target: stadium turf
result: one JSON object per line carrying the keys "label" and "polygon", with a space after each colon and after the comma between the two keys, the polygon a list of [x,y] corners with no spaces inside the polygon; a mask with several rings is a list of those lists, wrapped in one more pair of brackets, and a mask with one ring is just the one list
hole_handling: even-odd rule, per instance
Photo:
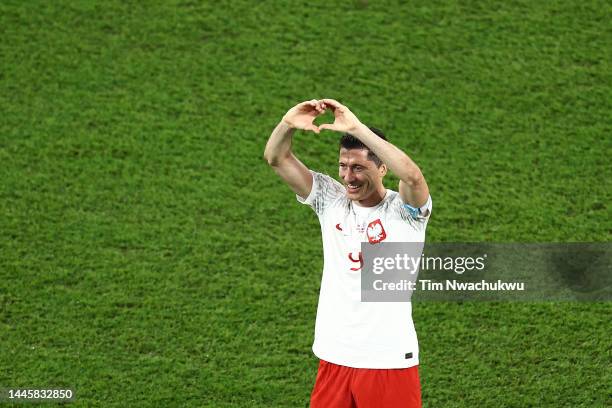
{"label": "stadium turf", "polygon": [[[204,407],[306,407],[318,363],[310,351],[322,263],[319,223],[261,159],[267,137],[287,109],[301,100],[331,96],[348,105],[364,122],[381,128],[421,166],[430,186],[435,208],[428,229],[428,242],[598,242],[611,240],[611,45],[609,1],[414,2],[381,1],[182,1],[156,2],[75,2],[3,1],[0,10],[0,388],[70,387],[76,392],[75,407],[177,406]],[[425,407],[602,407],[610,403],[610,303],[463,303],[415,303],[414,318],[421,345],[421,375]],[[293,149],[313,169],[336,175],[337,133],[297,134]],[[388,176],[387,186],[395,189],[398,179]]]}

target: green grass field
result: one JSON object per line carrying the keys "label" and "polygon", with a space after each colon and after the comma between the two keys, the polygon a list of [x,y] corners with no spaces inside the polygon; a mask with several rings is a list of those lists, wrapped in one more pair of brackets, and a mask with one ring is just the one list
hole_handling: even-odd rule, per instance
{"label": "green grass field", "polygon": [[[318,360],[310,353],[322,263],[318,220],[269,169],[262,156],[267,137],[288,108],[304,99],[332,97],[348,105],[364,122],[381,128],[421,166],[431,189],[435,209],[428,229],[428,242],[609,242],[612,237],[611,195],[612,117],[612,6],[606,1],[417,2],[379,1],[310,2],[188,1],[161,2],[3,1],[0,8],[0,387],[70,387],[76,391],[75,407],[307,407]],[[414,303],[414,318],[421,345],[421,377],[425,407],[603,407],[611,403],[610,303]],[[310,168],[336,175],[337,133],[297,134],[294,151]],[[397,179],[389,176],[387,187],[396,188]]]}

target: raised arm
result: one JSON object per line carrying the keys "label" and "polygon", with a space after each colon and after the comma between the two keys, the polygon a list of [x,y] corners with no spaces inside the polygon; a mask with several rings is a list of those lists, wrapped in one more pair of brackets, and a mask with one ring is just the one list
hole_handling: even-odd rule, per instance
{"label": "raised arm", "polygon": [[293,135],[296,129],[308,130],[319,134],[319,128],[313,124],[314,119],[325,111],[325,107],[322,102],[315,100],[311,100],[299,104],[290,109],[273,131],[266,145],[264,157],[277,174],[285,181],[294,192],[305,199],[310,193],[313,184],[312,175],[308,169],[293,153],[291,149]]}
{"label": "raised arm", "polygon": [[334,112],[335,120],[333,124],[324,124],[319,127],[320,130],[325,129],[350,133],[367,146],[400,179],[399,188],[399,193],[403,201],[413,207],[420,207],[426,204],[429,194],[428,186],[420,169],[408,155],[392,144],[379,137],[360,121],[347,107],[332,99],[322,99],[323,103]]}

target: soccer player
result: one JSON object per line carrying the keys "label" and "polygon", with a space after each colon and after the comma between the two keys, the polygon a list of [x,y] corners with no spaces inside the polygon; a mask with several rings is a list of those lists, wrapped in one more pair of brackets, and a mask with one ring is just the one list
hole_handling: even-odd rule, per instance
{"label": "soccer player", "polygon": [[[347,107],[332,99],[304,101],[290,109],[273,131],[266,145],[264,157],[276,172],[296,194],[298,201],[311,207],[320,220],[324,253],[324,265],[316,320],[313,352],[321,360],[310,402],[313,408],[421,407],[421,391],[418,373],[418,346],[410,302],[361,302],[360,270],[362,266],[361,243],[368,242],[373,245],[383,242],[424,242],[426,227],[432,207],[428,186],[419,167],[401,150],[389,142],[379,130],[365,126]],[[339,182],[329,176],[309,170],[291,151],[292,137],[296,129],[319,133],[324,129],[342,132],[339,153]],[[398,192],[386,189],[383,184],[383,178],[389,169],[400,178]],[[316,126],[312,121],[328,109],[332,109],[335,119],[333,123]]]}

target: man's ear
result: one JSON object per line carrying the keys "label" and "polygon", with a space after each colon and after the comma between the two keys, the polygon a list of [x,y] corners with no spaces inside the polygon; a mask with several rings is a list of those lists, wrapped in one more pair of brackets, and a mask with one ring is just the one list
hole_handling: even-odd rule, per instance
{"label": "man's ear", "polygon": [[384,177],[386,175],[387,171],[387,167],[383,162],[379,168],[379,170],[381,177]]}

